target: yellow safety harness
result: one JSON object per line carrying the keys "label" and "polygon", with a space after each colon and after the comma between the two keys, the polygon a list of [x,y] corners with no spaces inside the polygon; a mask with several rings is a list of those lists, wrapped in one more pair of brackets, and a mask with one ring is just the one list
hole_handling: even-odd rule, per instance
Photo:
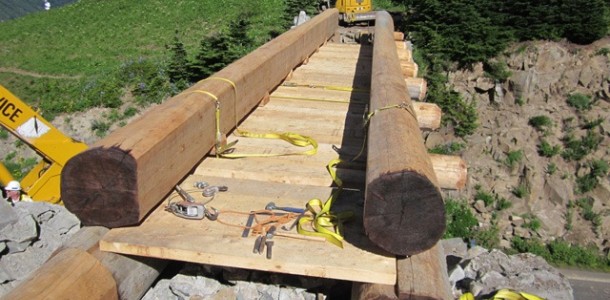
{"label": "yellow safety harness", "polygon": [[294,155],[313,155],[317,154],[318,144],[313,138],[299,134],[290,132],[280,133],[254,133],[238,129],[237,104],[237,88],[235,83],[228,79],[220,77],[209,77],[200,81],[201,82],[209,80],[220,80],[228,83],[233,87],[234,95],[234,102],[235,132],[237,136],[248,138],[271,139],[278,139],[283,140],[295,146],[302,147],[306,147],[311,146],[311,149],[301,152],[283,153],[269,154],[253,153],[239,154],[233,153],[235,144],[239,141],[236,141],[223,146],[223,137],[220,124],[220,102],[217,96],[208,91],[202,90],[196,90],[191,92],[204,94],[212,98],[215,102],[215,120],[216,134],[215,151],[216,157],[231,158],[258,157],[268,157]]}

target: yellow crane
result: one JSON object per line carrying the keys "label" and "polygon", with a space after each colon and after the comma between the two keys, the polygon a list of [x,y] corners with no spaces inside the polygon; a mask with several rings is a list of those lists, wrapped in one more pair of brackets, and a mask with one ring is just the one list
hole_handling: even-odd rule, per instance
{"label": "yellow crane", "polygon": [[[33,149],[41,158],[39,162],[21,181],[22,191],[29,195],[33,200],[57,203],[61,203],[60,188],[60,177],[62,168],[69,159],[87,148],[86,144],[75,140],[65,135],[26,104],[0,84],[0,125],[6,129]],[[0,182],[4,187],[14,178],[0,161]]]}
{"label": "yellow crane", "polygon": [[349,23],[368,21],[375,20],[375,12],[373,11],[372,0],[338,0],[335,2],[335,6],[338,10],[340,15],[340,20]]}

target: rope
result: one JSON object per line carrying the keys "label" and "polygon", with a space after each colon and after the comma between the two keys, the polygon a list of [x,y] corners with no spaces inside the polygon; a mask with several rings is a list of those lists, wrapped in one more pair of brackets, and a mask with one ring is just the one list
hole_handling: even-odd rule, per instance
{"label": "rope", "polygon": [[383,107],[376,109],[369,113],[365,113],[363,117],[364,136],[363,141],[361,148],[359,152],[355,157],[350,160],[353,161],[357,160],[364,152],[365,147],[368,136],[368,125],[372,117],[378,113],[382,111],[391,109],[396,108],[405,109],[413,118],[417,119],[415,114],[410,105],[405,102],[401,102],[403,103]]}
{"label": "rope", "polygon": [[[236,227],[243,230],[248,229],[257,234],[267,232],[271,226],[276,225],[274,226],[284,225],[297,218],[299,214],[291,213],[284,213],[278,214],[273,211],[269,210],[259,210],[250,212],[246,212],[227,210],[222,210],[219,216],[215,221],[221,224],[232,227]],[[227,214],[254,215],[254,220],[256,224],[251,226],[247,226],[226,222],[220,219],[220,217]],[[267,216],[267,218],[262,218],[262,216]]]}

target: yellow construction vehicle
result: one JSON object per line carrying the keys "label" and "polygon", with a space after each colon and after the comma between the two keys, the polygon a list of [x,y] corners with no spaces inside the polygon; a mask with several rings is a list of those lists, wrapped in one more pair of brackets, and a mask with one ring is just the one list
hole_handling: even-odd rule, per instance
{"label": "yellow construction vehicle", "polygon": [[375,19],[375,12],[373,11],[372,0],[335,0],[335,6],[338,10],[340,15],[340,20],[347,23],[351,23],[367,21],[371,21]]}
{"label": "yellow construction vehicle", "polygon": [[[6,129],[33,149],[41,158],[40,162],[21,180],[21,190],[36,201],[44,201],[54,203],[60,203],[60,176],[62,168],[69,159],[87,148],[86,144],[75,140],[65,135],[4,87],[0,85],[0,125]],[[0,162],[0,183],[5,186],[14,178],[4,165]]]}

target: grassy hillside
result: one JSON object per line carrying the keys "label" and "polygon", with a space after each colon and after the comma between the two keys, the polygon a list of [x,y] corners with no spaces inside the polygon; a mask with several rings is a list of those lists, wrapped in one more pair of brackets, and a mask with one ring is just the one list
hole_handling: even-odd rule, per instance
{"label": "grassy hillside", "polygon": [[[258,42],[263,42],[270,37],[268,33],[281,30],[279,23],[285,2],[281,0],[241,1],[237,0],[186,0],[177,2],[160,0],[137,1],[117,0],[82,0],[73,4],[0,23],[0,83],[29,103],[36,104],[50,98],[64,101],[80,97],[84,87],[119,69],[121,64],[144,60],[160,63],[166,61],[169,55],[166,45],[171,44],[177,33],[190,56],[195,55],[200,41],[211,31],[221,29],[243,12],[251,12],[252,29],[247,33]],[[69,111],[74,104],[67,103],[65,108]]]}
{"label": "grassy hillside", "polygon": [[[0,22],[12,19],[21,17],[31,13],[40,11],[44,11],[44,2],[41,0],[0,0]],[[77,1],[75,0],[52,0],[48,3],[51,3],[51,9],[53,9]]]}

